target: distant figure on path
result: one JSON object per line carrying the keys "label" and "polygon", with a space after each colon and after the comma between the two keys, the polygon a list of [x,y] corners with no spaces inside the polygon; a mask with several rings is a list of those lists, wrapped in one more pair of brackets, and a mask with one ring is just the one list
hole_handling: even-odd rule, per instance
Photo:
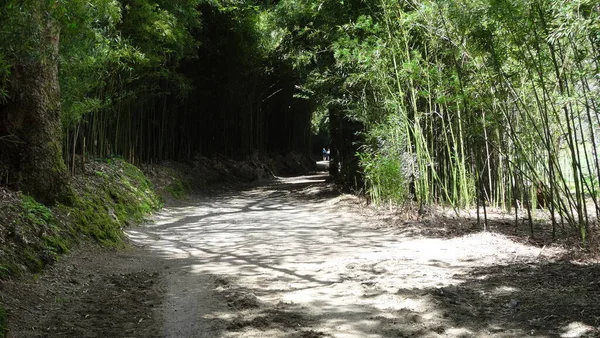
{"label": "distant figure on path", "polygon": [[326,161],[327,159],[327,151],[324,147],[322,150],[322,153],[323,161]]}
{"label": "distant figure on path", "polygon": [[326,160],[329,161],[330,159],[330,151],[329,147],[326,151]]}

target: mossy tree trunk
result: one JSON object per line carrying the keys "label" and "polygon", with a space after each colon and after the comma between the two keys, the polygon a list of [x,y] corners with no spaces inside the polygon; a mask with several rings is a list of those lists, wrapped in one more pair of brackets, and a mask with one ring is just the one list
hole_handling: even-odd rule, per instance
{"label": "mossy tree trunk", "polygon": [[58,65],[59,29],[44,9],[43,1],[33,7],[32,24],[39,35],[39,54],[27,59],[18,60],[13,63],[8,103],[0,107],[0,160],[8,170],[7,184],[19,189],[46,204],[66,198],[68,190],[68,175],[62,155],[62,131],[60,121],[60,95],[58,79]]}

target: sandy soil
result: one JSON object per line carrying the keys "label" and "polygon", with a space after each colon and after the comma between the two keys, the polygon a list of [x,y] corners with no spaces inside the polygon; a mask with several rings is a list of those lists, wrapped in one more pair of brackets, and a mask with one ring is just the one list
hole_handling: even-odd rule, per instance
{"label": "sandy soil", "polygon": [[598,265],[573,262],[563,259],[565,252],[558,247],[529,245],[501,234],[474,229],[470,220],[455,221],[451,227],[442,220],[426,219],[407,221],[397,216],[393,222],[380,211],[363,207],[354,197],[338,196],[323,176],[308,176],[267,182],[251,188],[198,197],[166,207],[147,224],[127,230],[133,248],[110,252],[96,248],[72,253],[41,277],[4,284],[3,292],[11,317],[11,337],[166,337],[170,338],[231,337],[600,337],[600,269]]}

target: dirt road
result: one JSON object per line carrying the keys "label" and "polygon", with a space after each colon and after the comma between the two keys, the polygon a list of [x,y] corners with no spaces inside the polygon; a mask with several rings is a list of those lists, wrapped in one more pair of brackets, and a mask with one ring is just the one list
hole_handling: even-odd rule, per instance
{"label": "dirt road", "polygon": [[[109,254],[80,253],[68,258],[31,286],[28,291],[47,301],[12,306],[30,309],[16,316],[12,337],[75,337],[124,337],[212,338],[225,337],[593,337],[600,323],[600,275],[598,267],[555,260],[560,250],[519,244],[502,235],[486,233],[432,235],[426,228],[444,226],[425,222],[386,223],[374,212],[361,212],[351,197],[335,197],[324,185],[322,175],[288,179],[279,179],[254,188],[202,197],[163,209],[150,223],[126,231],[137,249]],[[37,318],[37,330],[21,328]],[[47,284],[53,281],[59,288],[49,294]],[[52,301],[58,295],[68,301]]]}

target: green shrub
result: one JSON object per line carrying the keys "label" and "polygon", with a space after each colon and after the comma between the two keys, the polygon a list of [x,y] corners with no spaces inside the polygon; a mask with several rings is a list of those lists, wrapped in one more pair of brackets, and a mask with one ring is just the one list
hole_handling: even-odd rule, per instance
{"label": "green shrub", "polygon": [[408,198],[408,183],[402,171],[400,159],[378,153],[374,154],[366,153],[362,153],[360,158],[364,173],[367,192],[374,203],[382,203],[389,202],[402,203]]}

